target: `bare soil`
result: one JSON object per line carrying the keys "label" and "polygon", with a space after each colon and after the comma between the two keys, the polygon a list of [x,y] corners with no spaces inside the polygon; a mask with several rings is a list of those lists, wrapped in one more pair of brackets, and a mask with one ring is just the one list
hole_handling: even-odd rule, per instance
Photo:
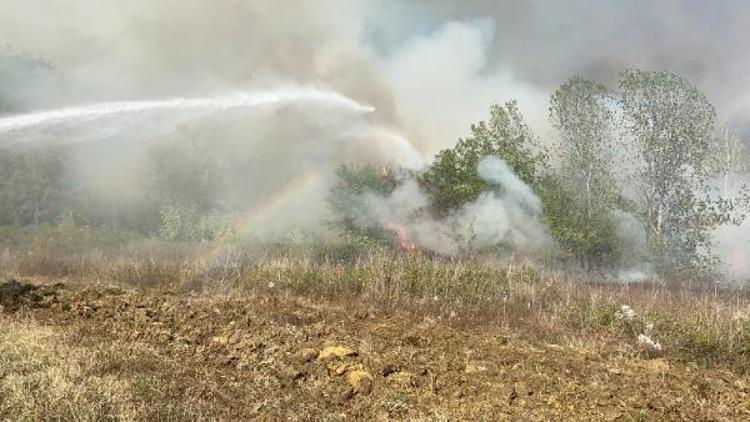
{"label": "bare soil", "polygon": [[[303,298],[266,295],[223,296],[207,295],[183,295],[167,292],[144,293],[113,288],[9,282],[0,285],[0,329],[5,337],[15,335],[2,327],[13,321],[26,321],[61,332],[63,341],[84,351],[85,377],[125,380],[136,413],[126,416],[110,410],[108,418],[264,420],[412,419],[474,420],[750,420],[750,376],[741,373],[658,357],[637,356],[615,348],[595,350],[528,341],[523,332],[512,332],[493,326],[457,327],[444,320],[382,311],[363,303],[313,303]],[[13,406],[0,397],[0,418],[15,419]],[[55,418],[42,407],[28,417]],[[100,408],[93,407],[88,416],[95,419]],[[3,359],[0,365],[14,365],[14,360]]]}

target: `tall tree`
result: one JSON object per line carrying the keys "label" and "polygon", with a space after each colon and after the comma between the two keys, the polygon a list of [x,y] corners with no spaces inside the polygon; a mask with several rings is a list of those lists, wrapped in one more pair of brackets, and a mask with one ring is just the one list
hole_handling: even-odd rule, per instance
{"label": "tall tree", "polygon": [[549,223],[553,234],[567,251],[575,257],[585,270],[611,264],[615,257],[617,238],[611,216],[617,194],[617,187],[612,175],[612,166],[614,135],[613,97],[607,88],[600,84],[578,77],[574,77],[558,88],[553,94],[550,101],[550,121],[559,133],[558,147],[562,166],[559,181],[548,180],[544,195]]}
{"label": "tall tree", "polygon": [[711,232],[717,225],[730,219],[734,204],[730,201],[712,198],[708,181],[708,174],[716,111],[705,95],[694,85],[672,72],[629,70],[623,73],[621,81],[621,104],[627,131],[632,138],[641,162],[636,167],[635,188],[641,215],[646,224],[650,247],[658,268],[662,271],[678,269],[709,269],[713,263]]}

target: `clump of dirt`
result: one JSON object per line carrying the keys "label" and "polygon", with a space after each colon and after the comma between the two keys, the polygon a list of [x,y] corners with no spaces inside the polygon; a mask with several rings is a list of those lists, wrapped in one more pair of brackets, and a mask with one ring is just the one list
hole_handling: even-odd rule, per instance
{"label": "clump of dirt", "polygon": [[[347,308],[311,303],[302,299],[260,296],[238,297],[182,296],[166,293],[139,293],[91,288],[29,286],[14,282],[1,288],[3,303],[24,304],[30,311],[30,315],[46,324],[75,327],[79,344],[95,347],[96,342],[142,343],[157,356],[185,369],[177,385],[184,389],[171,393],[186,409],[195,393],[225,410],[215,417],[230,419],[334,419],[345,418],[378,419],[574,419],[597,420],[668,419],[719,419],[748,420],[750,416],[750,378],[746,375],[660,358],[655,360],[615,350],[590,350],[526,342],[521,334],[490,327],[474,330],[460,330],[434,319],[415,320],[399,314],[364,311],[354,312]],[[102,365],[103,375],[129,376],[116,365]],[[26,306],[40,302],[47,306]]]}
{"label": "clump of dirt", "polygon": [[55,300],[57,290],[62,287],[61,285],[51,286],[41,286],[25,283],[21,283],[15,280],[11,280],[0,284],[0,306],[4,309],[12,311],[16,311],[23,307],[32,308],[47,307]]}

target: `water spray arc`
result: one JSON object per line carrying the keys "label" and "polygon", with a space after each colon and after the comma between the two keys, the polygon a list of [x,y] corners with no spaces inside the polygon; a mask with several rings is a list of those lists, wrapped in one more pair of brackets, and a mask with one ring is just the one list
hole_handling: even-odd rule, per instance
{"label": "water spray arc", "polygon": [[239,92],[217,97],[201,98],[175,98],[162,100],[110,102],[96,103],[17,115],[0,118],[0,135],[6,135],[33,129],[43,129],[78,123],[92,123],[102,118],[113,116],[176,110],[214,111],[241,108],[249,108],[300,103],[308,103],[356,113],[370,113],[376,110],[372,106],[361,104],[350,98],[332,91],[306,87],[260,91]]}

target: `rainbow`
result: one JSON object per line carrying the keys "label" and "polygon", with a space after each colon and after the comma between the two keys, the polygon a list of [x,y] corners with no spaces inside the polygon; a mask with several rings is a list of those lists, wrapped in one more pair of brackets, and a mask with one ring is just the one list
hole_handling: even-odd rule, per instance
{"label": "rainbow", "polygon": [[[322,176],[320,172],[316,170],[311,170],[294,179],[290,182],[282,189],[269,196],[266,200],[239,217],[235,223],[235,229],[240,238],[244,238],[250,235],[258,225],[276,212],[280,210],[295,197],[313,186],[321,180]],[[203,260],[209,261],[214,259],[230,245],[220,242],[214,242],[215,244],[207,251],[200,254],[199,258]]]}

